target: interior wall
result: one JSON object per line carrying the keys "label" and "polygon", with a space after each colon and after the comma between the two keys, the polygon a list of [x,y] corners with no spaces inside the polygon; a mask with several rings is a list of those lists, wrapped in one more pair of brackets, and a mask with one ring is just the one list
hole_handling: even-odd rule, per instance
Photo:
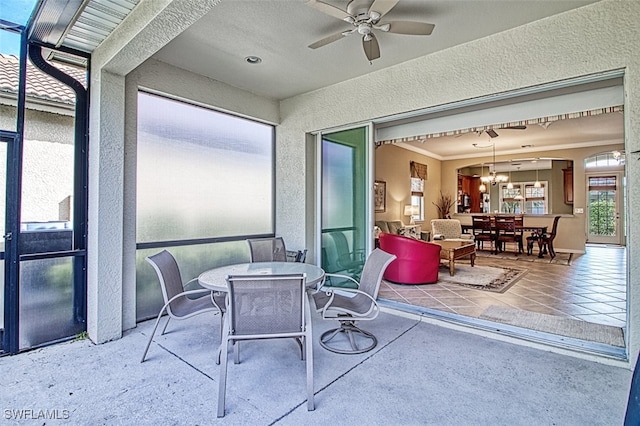
{"label": "interior wall", "polygon": [[[306,132],[365,122],[392,115],[515,90],[612,70],[624,69],[625,113],[625,151],[632,152],[640,150],[640,58],[636,51],[640,41],[637,24],[640,20],[640,2],[603,0],[599,2],[391,67],[373,72],[367,75],[282,101],[281,106],[282,125],[278,127],[278,169],[292,171],[279,177],[278,181],[295,177],[294,171],[304,168],[303,145]],[[640,258],[629,256],[628,332],[630,361],[635,362],[640,345]],[[640,193],[631,189],[628,193],[628,216],[632,218],[640,215]],[[629,253],[640,250],[640,228],[628,226]],[[448,180],[445,176],[455,176],[455,168],[442,166],[442,190],[454,190],[455,179]],[[280,205],[297,206],[305,202],[299,198],[305,183],[299,182],[300,191],[284,196]],[[629,188],[640,187],[640,167],[626,169]],[[575,205],[585,205],[585,194],[575,194]],[[584,174],[582,162],[575,161],[575,175]],[[584,235],[584,219],[574,218],[578,223],[579,235]],[[296,226],[295,221],[282,221],[277,217],[280,226]],[[627,161],[635,161],[637,156],[632,156]],[[279,156],[280,151],[291,155]]]}
{"label": "interior wall", "polygon": [[375,213],[375,220],[400,220],[407,225],[410,221],[410,217],[404,215],[404,206],[410,204],[411,199],[410,184],[410,162],[413,161],[427,165],[427,177],[424,188],[424,220],[428,223],[431,218],[437,217],[437,209],[433,203],[438,199],[441,185],[440,169],[441,171],[440,161],[427,156],[392,145],[382,145],[375,149],[375,180],[386,181],[386,211],[382,213]]}

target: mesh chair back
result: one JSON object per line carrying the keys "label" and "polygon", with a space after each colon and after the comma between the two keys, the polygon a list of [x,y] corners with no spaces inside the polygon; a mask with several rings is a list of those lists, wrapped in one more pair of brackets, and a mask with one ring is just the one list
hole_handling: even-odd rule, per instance
{"label": "mesh chair back", "polygon": [[[161,286],[164,302],[167,303],[170,299],[184,291],[181,276],[178,265],[172,254],[165,250],[160,252],[145,259],[153,266],[157,273]],[[179,297],[170,303],[166,310],[175,315],[181,316],[184,306],[188,303],[187,296]]]}
{"label": "mesh chair back", "polygon": [[277,337],[287,333],[303,333],[305,328],[304,302],[306,297],[305,288],[306,277],[303,273],[293,275],[273,275],[261,277],[251,276],[227,276],[229,294],[227,312],[231,326],[230,334],[237,336],[259,336],[264,338]]}
{"label": "mesh chair back", "polygon": [[389,264],[397,257],[378,248],[376,248],[368,257],[364,266],[360,280],[359,290],[365,292],[375,299],[376,299],[384,272]]}
{"label": "mesh chair back", "polygon": [[278,261],[287,262],[287,252],[283,238],[279,237],[273,238],[251,239],[248,240],[250,252],[250,262],[265,262]]}

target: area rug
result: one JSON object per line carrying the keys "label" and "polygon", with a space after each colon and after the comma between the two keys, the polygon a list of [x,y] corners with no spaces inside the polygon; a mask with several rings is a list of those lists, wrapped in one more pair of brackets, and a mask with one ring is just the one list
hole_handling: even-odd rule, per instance
{"label": "area rug", "polygon": [[503,293],[527,273],[527,269],[509,268],[502,268],[477,265],[473,267],[468,264],[455,263],[455,275],[450,277],[448,264],[442,264],[440,268],[438,282],[443,282],[461,285],[467,287],[494,292]]}
{"label": "area rug", "polygon": [[513,308],[491,305],[481,314],[479,318],[520,327],[588,341],[597,342],[618,347],[625,347],[623,332],[621,328],[607,325],[592,323],[572,318],[534,312]]}

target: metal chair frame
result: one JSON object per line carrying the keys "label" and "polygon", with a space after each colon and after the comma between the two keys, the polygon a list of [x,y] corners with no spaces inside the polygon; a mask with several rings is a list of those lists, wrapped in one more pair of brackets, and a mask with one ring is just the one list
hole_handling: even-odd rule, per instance
{"label": "metal chair frame", "polygon": [[[234,348],[234,364],[240,363],[239,348],[239,341],[281,338],[295,338],[301,350],[301,357],[306,363],[307,410],[314,411],[312,324],[308,296],[306,292],[306,274],[290,274],[292,275],[246,276],[228,276],[227,281],[229,290],[226,301],[227,311],[225,317],[222,340],[220,349],[221,359],[217,413],[217,417],[223,417],[225,413],[226,386],[229,342]],[[243,304],[251,303],[251,296],[272,296],[273,310],[271,316],[260,314],[265,312],[252,306],[248,311],[243,310]],[[278,309],[286,305],[287,295],[291,296],[290,308],[299,310],[289,311],[289,315],[285,315]],[[294,304],[295,297],[301,298]],[[294,324],[294,318],[297,314],[297,320]],[[249,311],[250,315],[242,314]]]}
{"label": "metal chair frame", "polygon": [[[224,308],[222,304],[222,300],[223,296],[211,290],[205,289],[190,290],[178,292],[176,282],[171,282],[177,280],[182,288],[192,282],[197,281],[197,277],[183,284],[181,282],[179,267],[175,259],[172,254],[165,250],[145,259],[156,271],[160,284],[163,296],[165,302],[158,314],[151,334],[150,335],[141,359],[141,363],[144,362],[150,346],[159,324],[162,316],[166,312],[168,316],[167,320],[162,330],[161,335],[165,333],[168,325],[171,319],[183,320],[205,312],[216,311],[221,314],[221,324],[220,331],[222,334],[222,326],[224,315]],[[209,293],[211,305],[197,299],[191,299],[186,296]],[[216,296],[220,299],[215,301]]]}

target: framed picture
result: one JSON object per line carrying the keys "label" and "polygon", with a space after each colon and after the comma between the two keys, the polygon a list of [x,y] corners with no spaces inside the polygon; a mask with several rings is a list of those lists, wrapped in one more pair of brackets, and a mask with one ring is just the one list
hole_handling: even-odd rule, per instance
{"label": "framed picture", "polygon": [[386,208],[386,181],[377,181],[377,179],[374,183],[374,209],[376,213],[385,212]]}

